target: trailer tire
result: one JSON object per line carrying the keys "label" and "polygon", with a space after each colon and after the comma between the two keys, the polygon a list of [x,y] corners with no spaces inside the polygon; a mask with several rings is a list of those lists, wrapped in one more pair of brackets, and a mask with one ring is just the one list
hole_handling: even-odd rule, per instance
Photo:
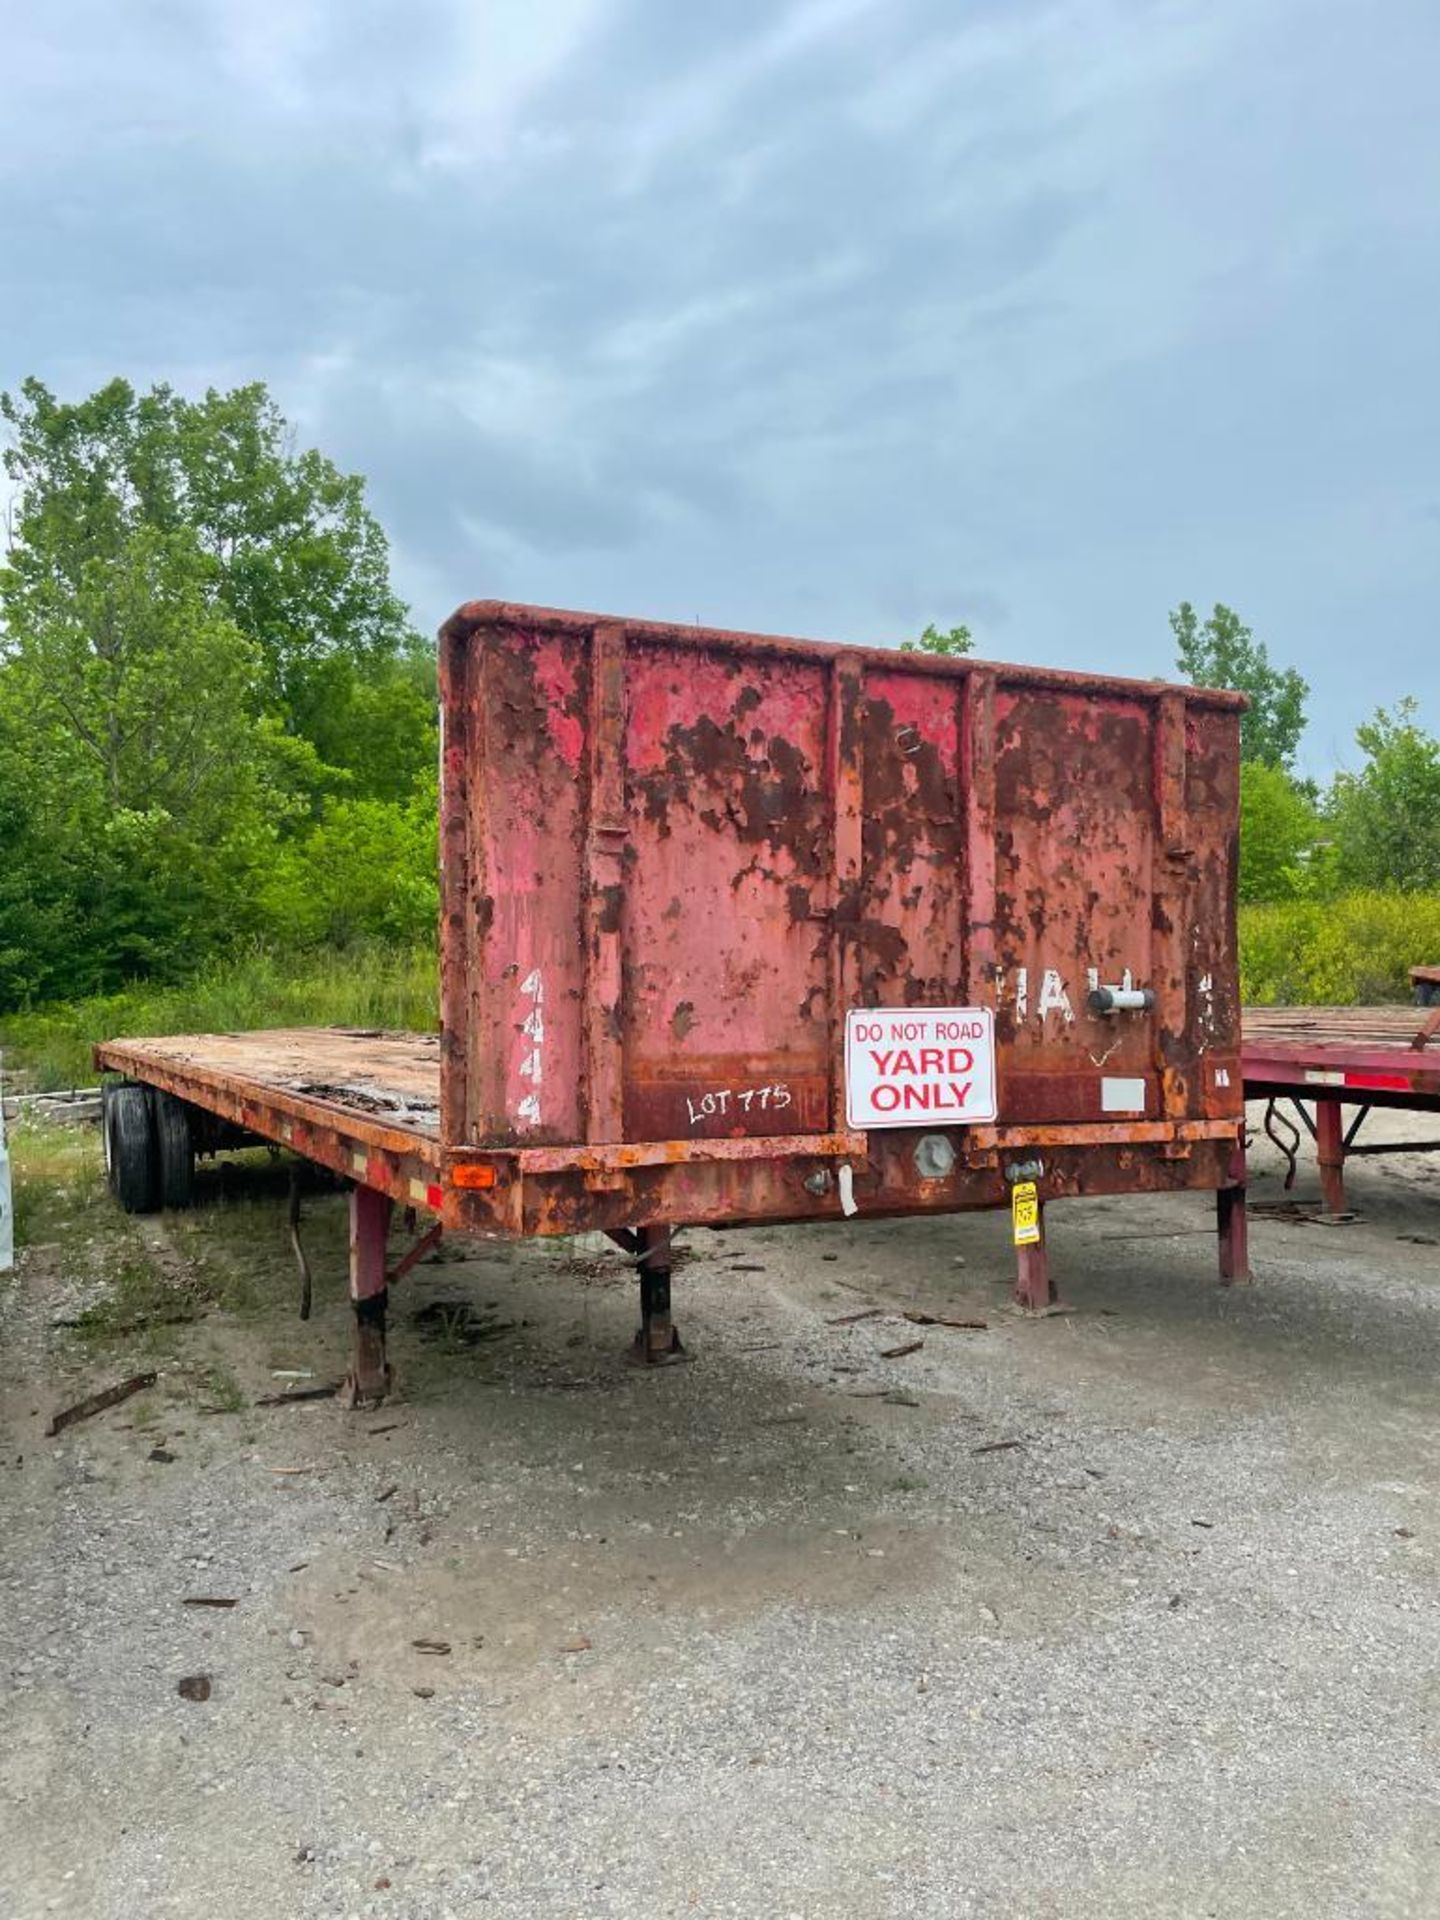
{"label": "trailer tire", "polygon": [[146,1088],[133,1083],[110,1087],[103,1101],[103,1131],[107,1177],[110,1190],[120,1205],[128,1213],[154,1212],[158,1200],[159,1169],[154,1126]]}
{"label": "trailer tire", "polygon": [[153,1095],[154,1125],[157,1150],[158,1198],[161,1208],[176,1210],[188,1209],[193,1203],[195,1151],[188,1103],[160,1090]]}

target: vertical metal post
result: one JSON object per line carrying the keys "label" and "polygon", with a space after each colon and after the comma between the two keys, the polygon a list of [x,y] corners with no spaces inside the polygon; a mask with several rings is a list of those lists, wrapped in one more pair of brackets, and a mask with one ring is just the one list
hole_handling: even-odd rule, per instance
{"label": "vertical metal post", "polygon": [[671,1307],[671,1230],[667,1225],[638,1228],[635,1238],[641,1297],[641,1326],[634,1343],[631,1356],[640,1364],[656,1365],[683,1355],[684,1350],[672,1320]]}
{"label": "vertical metal post", "polygon": [[392,1205],[390,1198],[373,1188],[358,1184],[350,1192],[349,1284],[355,1320],[353,1366],[347,1384],[349,1402],[354,1408],[381,1400],[390,1387],[390,1372],[386,1352],[386,1312],[388,1293],[386,1250]]}
{"label": "vertical metal post", "polygon": [[996,864],[995,675],[979,668],[966,675],[962,727],[963,752],[962,765],[966,769],[965,882],[967,895],[965,979],[967,996],[973,1005],[992,1004],[997,970],[996,907]]}
{"label": "vertical metal post", "polygon": [[1243,1283],[1251,1279],[1248,1255],[1248,1216],[1246,1202],[1247,1161],[1245,1132],[1242,1124],[1231,1156],[1229,1170],[1232,1184],[1217,1191],[1217,1224],[1219,1240],[1219,1276],[1222,1284]]}
{"label": "vertical metal post", "polygon": [[440,1097],[441,1139],[448,1145],[466,1144],[475,1137],[470,1128],[478,1096],[473,1082],[480,1029],[475,1013],[475,975],[478,964],[469,901],[484,888],[483,876],[474,872],[481,850],[473,844],[470,778],[477,751],[478,721],[471,682],[482,670],[486,652],[479,644],[472,649],[468,635],[446,626],[439,648],[440,717],[440,859],[441,881],[440,953]]}
{"label": "vertical metal post", "polygon": [[853,923],[860,915],[864,868],[862,734],[864,667],[854,654],[840,652],[832,661],[829,677],[827,735],[827,779],[833,807],[833,867],[829,883],[827,948],[827,993],[831,1040],[830,1125],[838,1131],[845,1126],[844,1037],[847,1010],[863,1004],[860,976],[860,950]]}
{"label": "vertical metal post", "polygon": [[1156,711],[1155,771],[1158,818],[1152,861],[1152,971],[1155,994],[1154,1027],[1155,1059],[1160,1071],[1160,1109],[1162,1118],[1176,1122],[1201,1112],[1200,1091],[1189,1080],[1190,930],[1195,919],[1191,909],[1195,863],[1187,806],[1187,703],[1184,691],[1173,689],[1161,694]]}
{"label": "vertical metal post", "polygon": [[1029,1311],[1039,1311],[1055,1303],[1056,1295],[1053,1283],[1049,1275],[1044,1206],[1043,1201],[1038,1208],[1039,1239],[1034,1243],[1017,1247],[1017,1277],[1014,1298],[1020,1306]]}
{"label": "vertical metal post", "polygon": [[1224,1187],[1217,1191],[1217,1221],[1219,1241],[1219,1276],[1222,1284],[1243,1283],[1251,1279],[1248,1257],[1248,1219],[1245,1187]]}
{"label": "vertical metal post", "polygon": [[624,1026],[623,904],[629,834],[624,769],[626,714],[626,640],[623,626],[603,624],[596,627],[591,644],[591,698],[588,737],[588,813],[584,857],[583,1056],[585,1139],[592,1143],[621,1141],[624,1136]]}
{"label": "vertical metal post", "polygon": [[1316,1099],[1316,1133],[1317,1155],[1325,1211],[1332,1213],[1344,1213],[1346,1209],[1343,1169],[1344,1161],[1343,1116],[1341,1101],[1328,1099]]}

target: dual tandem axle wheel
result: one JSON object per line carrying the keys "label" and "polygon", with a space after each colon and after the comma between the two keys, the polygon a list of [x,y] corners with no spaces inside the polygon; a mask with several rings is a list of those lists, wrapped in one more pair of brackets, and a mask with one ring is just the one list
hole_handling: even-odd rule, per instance
{"label": "dual tandem axle wheel", "polygon": [[107,1085],[102,1096],[102,1123],[107,1179],[113,1195],[127,1213],[141,1213],[190,1207],[193,1197],[195,1150],[188,1104],[163,1091],[132,1083]]}

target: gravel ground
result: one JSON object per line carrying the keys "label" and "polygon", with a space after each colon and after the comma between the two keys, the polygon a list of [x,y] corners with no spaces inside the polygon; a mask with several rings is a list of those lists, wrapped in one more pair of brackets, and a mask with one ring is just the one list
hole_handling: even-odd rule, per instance
{"label": "gravel ground", "polygon": [[[1005,1223],[992,1217],[691,1236],[675,1299],[693,1363],[645,1375],[618,1361],[635,1311],[629,1281],[592,1248],[458,1243],[407,1281],[392,1346],[402,1390],[379,1412],[354,1417],[327,1403],[255,1408],[282,1369],[335,1373],[346,1353],[343,1203],[320,1197],[309,1210],[322,1305],[307,1326],[294,1320],[279,1193],[241,1178],[212,1211],[138,1229],[105,1213],[84,1182],[50,1187],[1,1311],[0,1474],[0,1913],[108,1916],[788,1916],[1403,1916],[1440,1914],[1437,1625],[1440,1163],[1396,1156],[1354,1170],[1355,1226],[1256,1219],[1254,1287],[1218,1289],[1209,1204],[1194,1198],[1080,1203],[1051,1212],[1053,1259],[1070,1312],[1032,1321],[1011,1314]],[[62,1326],[140,1266],[182,1294],[195,1274],[218,1303],[189,1325],[113,1329],[102,1342]],[[41,1432],[54,1407],[146,1363],[161,1372],[157,1388],[50,1441]],[[984,1319],[983,1332],[907,1324],[904,1308]],[[210,1680],[203,1703],[176,1692],[193,1675]]]}

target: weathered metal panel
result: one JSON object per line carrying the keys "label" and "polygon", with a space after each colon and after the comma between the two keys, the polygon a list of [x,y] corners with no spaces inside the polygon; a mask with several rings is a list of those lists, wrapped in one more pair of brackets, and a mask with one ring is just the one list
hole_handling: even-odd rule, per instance
{"label": "weathered metal panel", "polygon": [[849,932],[859,950],[858,1006],[956,1004],[956,990],[964,978],[964,916],[966,857],[961,736],[961,684],[877,665],[872,659],[864,678],[861,735],[863,759],[863,910]]}
{"label": "weathered metal panel", "polygon": [[[1085,1007],[1090,984],[1125,980],[1152,986],[1155,704],[1112,692],[1108,698],[1022,686],[1001,685],[995,703],[996,998],[1005,1071],[1002,1109],[1008,1119],[1041,1122],[1102,1117],[1101,1080],[1107,1076],[1154,1076],[1152,1022],[1125,1016],[1095,1019]],[[1149,1118],[1158,1112],[1158,1090],[1152,1090]]]}
{"label": "weathered metal panel", "polygon": [[641,638],[629,647],[623,760],[632,846],[620,912],[625,952],[625,996],[620,1018],[624,1050],[624,1139],[657,1139],[820,1132],[830,1124],[830,1051],[826,968],[833,826],[826,772],[827,694],[825,662],[762,659],[731,647],[699,648],[686,653]]}
{"label": "weathered metal panel", "polygon": [[[1167,686],[479,603],[461,610],[445,629],[447,728],[445,819],[467,823],[463,861],[447,851],[444,985],[446,1078],[469,1077],[463,1098],[447,1087],[445,1140],[453,1148],[750,1138],[776,1141],[844,1128],[840,1035],[851,1007],[985,1005],[997,1010],[1001,1124],[1011,1129],[1240,1118],[1234,906],[1239,700]],[[1155,1004],[1143,1012],[1095,1014],[1086,1002],[1095,985],[1148,988]]]}

